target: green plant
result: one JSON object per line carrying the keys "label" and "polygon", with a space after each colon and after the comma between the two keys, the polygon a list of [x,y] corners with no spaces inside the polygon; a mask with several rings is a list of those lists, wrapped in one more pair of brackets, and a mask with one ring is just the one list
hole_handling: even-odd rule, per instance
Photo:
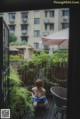
{"label": "green plant", "polygon": [[54,63],[59,62],[68,61],[68,50],[58,50],[53,52],[55,53],[52,55],[53,64]]}
{"label": "green plant", "polygon": [[35,54],[35,53],[32,55],[30,59],[26,60],[22,60],[21,63],[18,68],[20,69],[18,70],[21,77],[21,79],[24,83],[24,85],[28,87],[29,90],[31,86],[34,85],[34,81],[38,78],[40,78],[44,80],[47,85],[56,85],[60,83],[59,80],[62,80],[62,83],[66,78],[67,80],[67,69],[68,55],[68,51],[66,50],[54,51],[53,55],[50,55],[43,51],[44,50],[40,51],[41,52]]}
{"label": "green plant", "polygon": [[16,40],[18,41],[12,42],[9,44],[12,46],[18,46],[21,45],[19,46],[25,45],[29,45],[27,46],[33,47],[25,41],[20,41]]}
{"label": "green plant", "polygon": [[18,55],[10,55],[9,59],[10,57],[10,62],[17,62],[21,60],[22,58],[22,56]]}
{"label": "green plant", "polygon": [[14,69],[10,68],[10,83],[12,86],[10,89],[10,100],[11,98],[10,102],[11,114],[11,119],[19,119],[23,116],[26,111],[27,110],[31,110],[29,111],[33,113],[32,101],[31,100],[31,95],[27,88],[26,87],[22,87],[22,83],[23,83],[20,79],[18,74]]}
{"label": "green plant", "polygon": [[17,41],[17,37],[13,34],[10,34],[9,37],[9,42],[11,43],[12,42],[16,42]]}

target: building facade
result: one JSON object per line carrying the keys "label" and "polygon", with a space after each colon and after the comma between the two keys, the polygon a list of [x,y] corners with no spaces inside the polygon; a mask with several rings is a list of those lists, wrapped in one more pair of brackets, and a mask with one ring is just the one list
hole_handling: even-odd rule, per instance
{"label": "building facade", "polygon": [[62,8],[58,9],[53,9],[37,10],[21,11],[15,12],[17,11],[11,12],[0,13],[0,16],[3,16],[4,19],[9,28],[10,33],[15,35],[19,41],[24,41],[28,42],[28,44],[32,45],[35,49],[39,49],[48,48],[48,46],[43,46],[40,42],[42,37],[50,34],[51,33],[58,31],[62,29],[70,27],[69,26],[69,9],[67,8]]}

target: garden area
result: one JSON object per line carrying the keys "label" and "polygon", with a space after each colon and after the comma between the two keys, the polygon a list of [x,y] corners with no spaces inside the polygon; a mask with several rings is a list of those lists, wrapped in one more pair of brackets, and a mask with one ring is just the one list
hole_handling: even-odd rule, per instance
{"label": "garden area", "polygon": [[[1,81],[2,87],[1,85],[1,90],[2,96],[0,97],[4,100],[0,103],[4,103],[1,105],[6,107],[4,108],[10,108],[10,115],[11,119],[38,119],[39,119],[40,116],[40,119],[51,119],[55,116],[52,114],[55,112],[54,109],[54,102],[51,97],[48,101],[49,101],[49,111],[48,109],[43,117],[43,114],[39,113],[39,115],[36,115],[36,118],[34,118],[35,116],[34,109],[32,103],[32,90],[31,90],[35,85],[35,81],[36,79],[40,79],[43,80],[44,84],[44,88],[46,89],[46,97],[48,97],[51,95],[50,88],[53,86],[60,86],[66,88],[67,88],[67,83],[68,77],[67,72],[68,74],[68,50],[55,50],[51,56],[49,53],[49,51],[45,50],[37,51],[30,45],[24,42],[18,42],[19,40],[15,36],[10,34],[7,32],[7,36],[5,33],[5,31],[9,31],[8,30],[5,23],[4,24],[5,26],[5,30],[4,30],[2,35],[4,34],[3,40],[4,41],[0,43],[3,45],[3,48],[1,47],[3,51],[3,55],[1,54],[3,59],[3,63],[2,65],[3,69],[1,73],[2,78]],[[29,58],[25,58],[25,53],[27,49],[28,49],[30,53],[30,57]],[[1,27],[3,25],[3,21],[1,18],[2,23]],[[27,114],[25,118],[24,117],[25,114]],[[11,46],[16,46],[14,47],[9,47]],[[7,41],[6,38],[6,36],[7,37]]]}
{"label": "garden area", "polygon": [[44,87],[46,90],[46,94],[47,96],[51,95],[50,90],[51,87],[54,86],[61,86],[67,88],[67,84],[68,76],[67,74],[68,70],[68,50],[55,50],[53,54],[54,55],[49,55],[48,51],[40,50],[42,51],[35,51],[31,57],[29,58],[31,59],[25,59],[20,55],[10,55],[10,77],[11,89],[10,87],[11,93],[11,103],[10,101],[11,109],[11,113],[12,119],[22,119],[23,115],[27,112],[28,113],[30,113],[30,115],[34,116],[34,110],[32,104],[31,96],[31,92],[32,86],[33,88],[35,84],[35,80],[38,79],[38,78],[43,80],[44,82]]}

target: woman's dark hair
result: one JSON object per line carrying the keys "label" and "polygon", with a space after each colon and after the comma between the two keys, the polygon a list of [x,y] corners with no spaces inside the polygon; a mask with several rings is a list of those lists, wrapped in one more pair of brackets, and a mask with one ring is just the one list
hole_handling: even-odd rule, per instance
{"label": "woman's dark hair", "polygon": [[43,81],[44,80],[38,79],[35,81],[35,85],[38,86],[43,86]]}

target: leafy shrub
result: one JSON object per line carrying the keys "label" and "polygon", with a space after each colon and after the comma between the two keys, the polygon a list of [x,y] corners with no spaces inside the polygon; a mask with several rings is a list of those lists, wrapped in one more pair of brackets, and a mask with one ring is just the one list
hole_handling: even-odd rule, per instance
{"label": "leafy shrub", "polygon": [[57,62],[69,61],[68,60],[68,50],[58,50],[53,52],[55,53],[52,55],[52,59],[54,63]]}
{"label": "leafy shrub", "polygon": [[12,46],[18,46],[21,45],[19,46],[26,45],[33,47],[25,41],[20,41],[16,40],[18,41],[12,42],[9,44]]}
{"label": "leafy shrub", "polygon": [[13,62],[17,62],[23,58],[19,55],[10,55],[10,61]]}
{"label": "leafy shrub", "polygon": [[26,60],[22,60],[21,63],[18,68],[20,70],[18,70],[21,77],[21,79],[28,88],[29,89],[30,89],[29,86],[30,88],[33,84],[34,86],[34,81],[38,78],[40,78],[44,80],[46,84],[51,86],[52,85],[56,85],[65,81],[66,79],[67,81],[67,69],[68,55],[68,51],[66,50],[58,50],[60,51],[56,50],[58,51],[54,51],[53,55],[50,55],[43,51],[39,51],[41,52],[35,54],[35,53],[32,55],[30,59]]}
{"label": "leafy shrub", "polygon": [[10,43],[15,42],[17,41],[17,37],[13,34],[10,34],[9,37],[9,41]]}
{"label": "leafy shrub", "polygon": [[10,89],[10,101],[11,115],[11,119],[20,119],[24,114],[27,110],[30,110],[31,113],[33,113],[32,101],[31,100],[31,95],[27,88],[25,87],[20,86],[22,85],[22,81],[21,81],[17,72],[11,68],[10,71],[10,83],[12,86]]}

